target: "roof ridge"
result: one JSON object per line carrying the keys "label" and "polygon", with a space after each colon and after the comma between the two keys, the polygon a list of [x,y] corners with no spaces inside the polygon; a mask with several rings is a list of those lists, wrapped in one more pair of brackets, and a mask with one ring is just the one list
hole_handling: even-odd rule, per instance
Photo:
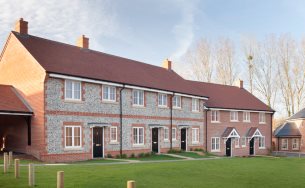
{"label": "roof ridge", "polygon": [[208,82],[193,80],[185,79],[187,80],[185,81],[189,81],[198,83],[202,83],[206,84],[215,85],[221,86],[234,88],[238,89],[242,89],[237,86],[231,85],[227,85],[218,83]]}
{"label": "roof ridge", "polygon": [[[146,63],[142,61],[132,59],[116,55],[103,52],[97,50],[89,49],[82,49],[82,48],[75,45],[70,44],[54,40],[37,36],[36,35],[32,35],[28,34],[29,37],[31,37],[43,40],[50,42],[59,44],[68,46],[82,50],[89,51],[89,52],[101,54],[114,57],[123,59],[127,60],[131,63],[140,63],[144,65],[167,71],[163,67]],[[15,35],[21,36],[18,32],[14,31],[10,31]],[[177,73],[173,70],[170,70],[175,73]],[[180,76],[181,78],[185,80],[184,78]]]}

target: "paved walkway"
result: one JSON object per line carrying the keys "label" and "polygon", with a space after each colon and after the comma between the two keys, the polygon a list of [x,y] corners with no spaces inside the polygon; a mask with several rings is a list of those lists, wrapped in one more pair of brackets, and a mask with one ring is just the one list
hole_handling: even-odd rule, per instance
{"label": "paved walkway", "polygon": [[276,151],[272,152],[273,157],[274,156],[278,156],[291,157],[297,157],[302,158],[300,157],[305,157],[305,153],[299,152],[291,152],[279,151]]}
{"label": "paved walkway", "polygon": [[[43,164],[34,164],[34,166],[62,166],[75,165],[84,166],[89,165],[87,166],[95,165],[104,166],[111,165],[115,165],[134,164],[141,164],[158,163],[162,163],[181,162],[206,160],[227,159],[229,159],[226,157],[215,157],[211,158],[198,158],[196,159],[192,158],[181,160],[182,159],[172,160],[159,160],[143,161],[135,160],[119,159],[114,159],[119,161],[117,162],[108,162],[102,163],[104,162],[98,163],[88,162],[87,164],[86,162],[80,163],[61,163]],[[28,164],[20,164],[20,166],[28,166]],[[108,160],[115,160],[113,159],[105,159]],[[1,166],[3,166],[3,164],[0,165]]]}
{"label": "paved walkway", "polygon": [[173,154],[162,154],[165,155],[173,157],[178,158],[189,160],[195,159],[193,158],[184,156]]}

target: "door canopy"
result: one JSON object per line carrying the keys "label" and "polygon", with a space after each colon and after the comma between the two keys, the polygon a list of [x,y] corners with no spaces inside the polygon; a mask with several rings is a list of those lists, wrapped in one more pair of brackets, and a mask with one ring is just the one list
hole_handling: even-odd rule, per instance
{"label": "door canopy", "polygon": [[250,140],[251,139],[255,137],[263,137],[263,136],[259,130],[259,129],[255,127],[251,127],[248,132],[247,136]]}
{"label": "door canopy", "polygon": [[227,127],[223,134],[222,133],[222,137],[226,139],[231,138],[240,138],[240,136],[235,128],[231,127]]}

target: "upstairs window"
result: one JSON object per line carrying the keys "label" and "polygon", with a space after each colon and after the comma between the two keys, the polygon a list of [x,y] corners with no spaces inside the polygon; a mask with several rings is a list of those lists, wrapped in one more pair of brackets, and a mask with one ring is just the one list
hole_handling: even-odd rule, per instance
{"label": "upstairs window", "polygon": [[158,96],[158,106],[163,107],[167,107],[167,94],[159,93]]}
{"label": "upstairs window", "polygon": [[116,100],[116,87],[112,86],[103,85],[102,90],[103,88],[103,101],[108,101],[115,102]]}
{"label": "upstairs window", "polygon": [[230,121],[235,122],[239,121],[238,120],[238,112],[236,111],[231,111],[230,114]]}
{"label": "upstairs window", "polygon": [[138,106],[144,106],[144,91],[140,90],[133,90],[133,105]]}
{"label": "upstairs window", "polygon": [[172,103],[173,101],[173,108],[181,108],[181,97],[179,96],[174,96],[173,99]]}
{"label": "upstairs window", "polygon": [[81,82],[77,81],[67,80],[65,80],[65,99],[72,100],[79,100],[80,102],[81,98]]}
{"label": "upstairs window", "polygon": [[260,112],[259,115],[259,123],[263,124],[266,123],[265,114],[264,112]]}
{"label": "upstairs window", "polygon": [[192,111],[197,112],[199,112],[199,99],[194,99],[193,97],[192,102]]}
{"label": "upstairs window", "polygon": [[220,112],[217,110],[212,110],[211,113],[211,122],[220,122],[220,118],[219,115],[220,117]]}
{"label": "upstairs window", "polygon": [[250,112],[243,112],[243,122],[250,122]]}

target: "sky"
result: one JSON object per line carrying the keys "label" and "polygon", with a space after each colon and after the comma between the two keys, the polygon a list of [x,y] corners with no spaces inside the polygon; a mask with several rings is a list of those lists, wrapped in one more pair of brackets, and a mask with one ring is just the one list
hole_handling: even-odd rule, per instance
{"label": "sky", "polygon": [[[183,75],[189,65],[182,60],[183,55],[192,44],[203,37],[214,40],[220,37],[229,37],[238,45],[242,36],[248,35],[254,36],[259,39],[269,34],[284,34],[288,33],[295,38],[302,38],[305,33],[305,1],[301,0],[204,0],[155,0],[151,1],[145,0],[106,0],[102,1],[92,0],[64,0],[56,1],[50,0],[46,1],[24,0],[0,0],[0,45],[3,46],[8,34],[14,27],[16,21],[22,16],[29,24],[29,34],[38,36],[71,44],[75,44],[78,37],[83,34],[90,38],[90,48],[96,50],[159,66],[161,66],[163,60],[167,58],[173,61],[173,66],[176,71]],[[242,60],[238,60],[239,66],[243,64]]]}

